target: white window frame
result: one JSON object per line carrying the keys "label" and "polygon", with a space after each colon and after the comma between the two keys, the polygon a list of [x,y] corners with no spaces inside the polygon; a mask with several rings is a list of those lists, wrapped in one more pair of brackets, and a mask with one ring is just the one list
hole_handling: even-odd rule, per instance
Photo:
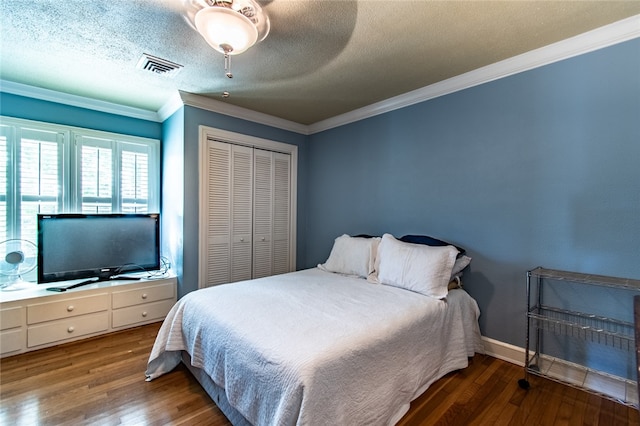
{"label": "white window frame", "polygon": [[101,140],[112,149],[112,161],[115,165],[113,172],[112,212],[117,213],[122,211],[119,182],[121,173],[120,160],[123,148],[127,151],[145,151],[148,155],[148,194],[147,213],[158,213],[160,209],[160,141],[153,139],[42,122],[0,116],[0,134],[7,137],[7,184],[6,193],[7,213],[6,224],[2,223],[0,226],[6,226],[7,239],[21,238],[20,225],[20,206],[21,196],[19,192],[20,167],[19,148],[24,133],[31,130],[56,133],[60,135],[59,168],[58,213],[82,213],[81,174],[80,164],[82,145],[89,140]]}
{"label": "white window frame", "polygon": [[[112,150],[112,161],[115,166],[112,172],[112,204],[115,212],[121,212],[123,204],[120,185],[120,175],[122,170],[121,157],[123,151],[147,153],[149,157],[148,174],[150,176],[148,188],[148,211],[152,213],[159,212],[160,177],[160,164],[159,141],[150,139],[89,130],[85,130],[81,133],[77,132],[72,133],[74,140],[74,159],[73,164],[76,168],[81,165],[82,151],[82,146],[98,146]],[[75,208],[81,213],[82,205],[81,170],[76,169],[75,175],[73,200]]]}

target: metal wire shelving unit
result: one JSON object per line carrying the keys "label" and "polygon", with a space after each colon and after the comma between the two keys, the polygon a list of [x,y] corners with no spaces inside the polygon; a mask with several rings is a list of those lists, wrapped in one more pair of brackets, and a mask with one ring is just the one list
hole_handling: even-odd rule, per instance
{"label": "metal wire shelving unit", "polygon": [[[636,352],[635,323],[610,317],[564,309],[556,306],[546,305],[542,296],[544,281],[569,282],[609,288],[629,290],[634,294],[640,295],[640,280],[585,274],[549,269],[539,267],[527,272],[526,290],[527,294],[527,328],[525,358],[525,377],[519,381],[519,386],[527,390],[530,386],[529,375],[531,374],[544,377],[593,392],[593,389],[586,389],[578,383],[566,381],[559,377],[547,373],[541,366],[549,359],[541,351],[541,344],[543,333],[548,332],[558,335],[597,343],[629,352]],[[631,402],[625,398],[618,398],[595,391],[602,396],[637,408],[637,398]],[[584,371],[591,371],[585,366]],[[633,382],[636,389],[638,382]]]}

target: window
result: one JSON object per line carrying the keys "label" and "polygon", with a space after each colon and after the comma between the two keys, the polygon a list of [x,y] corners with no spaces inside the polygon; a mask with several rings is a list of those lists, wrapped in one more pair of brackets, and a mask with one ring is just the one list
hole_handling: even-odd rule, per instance
{"label": "window", "polygon": [[[9,158],[8,145],[7,140],[12,138],[11,129],[5,126],[0,126],[0,223],[6,224],[8,219],[7,197],[8,187],[8,180],[7,176],[11,169],[8,159]],[[4,241],[8,239],[7,226],[0,226],[0,241]]]}
{"label": "window", "polygon": [[0,241],[13,238],[20,238],[35,242],[37,237],[36,220],[38,213],[146,213],[159,211],[159,141],[155,140],[1,117],[0,124]]}

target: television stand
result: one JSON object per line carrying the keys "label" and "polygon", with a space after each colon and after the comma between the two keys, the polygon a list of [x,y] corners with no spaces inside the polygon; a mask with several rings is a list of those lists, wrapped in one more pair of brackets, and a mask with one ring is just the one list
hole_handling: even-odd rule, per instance
{"label": "television stand", "polygon": [[[140,274],[140,280],[122,281],[104,281],[63,292],[46,291],[46,285],[34,286],[24,290],[9,292],[0,292],[0,354],[2,358],[74,341],[156,322],[162,321],[176,302],[177,290],[177,277],[168,274],[161,277],[146,278],[146,274]],[[66,287],[89,278],[68,282],[49,283],[50,286]]]}
{"label": "television stand", "polygon": [[51,291],[58,292],[64,292],[68,290],[95,283],[104,281],[117,280],[140,280],[140,277],[118,276],[112,276],[110,277],[102,278],[86,280],[87,281],[82,281],[72,285],[64,287],[50,287],[45,290]]}

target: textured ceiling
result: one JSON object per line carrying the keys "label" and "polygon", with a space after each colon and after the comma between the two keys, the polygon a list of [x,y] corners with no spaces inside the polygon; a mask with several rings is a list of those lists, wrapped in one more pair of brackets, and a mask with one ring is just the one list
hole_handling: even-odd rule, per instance
{"label": "textured ceiling", "polygon": [[[260,2],[271,19],[271,31],[266,39],[241,55],[232,57],[233,80],[225,77],[223,57],[206,43],[184,18],[185,5],[194,0],[113,0],[105,2],[82,0],[0,0],[0,79],[157,112],[180,91],[209,96],[223,102],[222,91],[231,92],[225,102],[303,124],[312,124],[461,74],[588,31],[640,13],[640,1],[441,1],[369,0],[347,1],[274,0]],[[143,52],[181,64],[183,68],[172,77],[135,69]]]}

